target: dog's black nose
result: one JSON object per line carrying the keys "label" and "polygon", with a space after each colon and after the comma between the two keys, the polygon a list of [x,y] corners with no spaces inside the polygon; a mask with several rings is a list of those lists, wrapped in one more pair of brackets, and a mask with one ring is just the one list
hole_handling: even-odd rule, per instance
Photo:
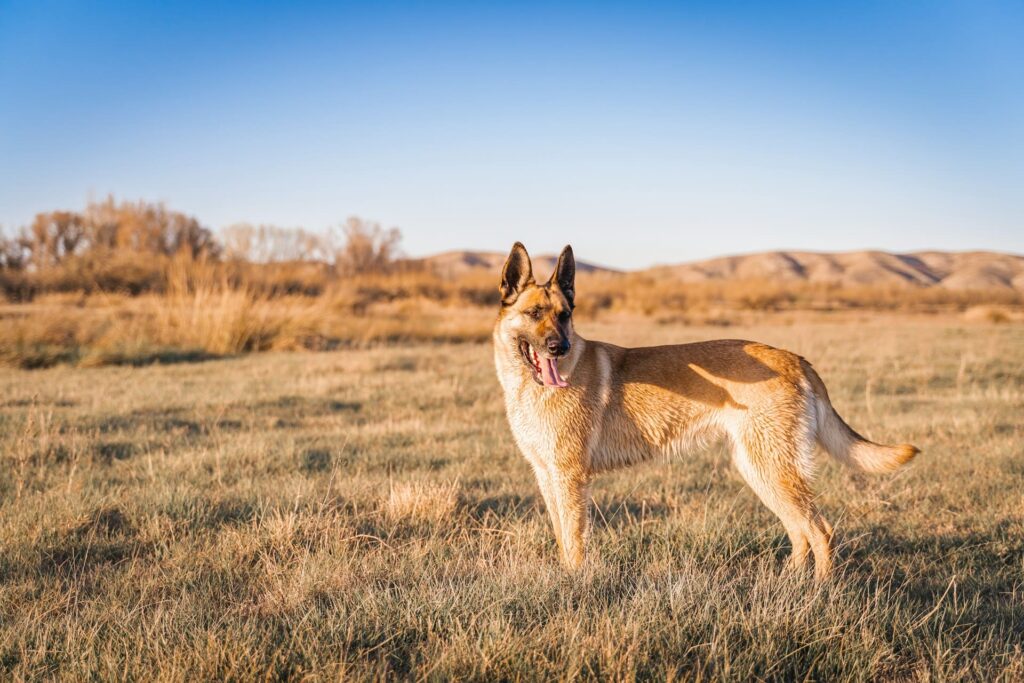
{"label": "dog's black nose", "polygon": [[567,339],[549,339],[546,343],[549,353],[555,356],[565,355],[569,351],[570,343]]}

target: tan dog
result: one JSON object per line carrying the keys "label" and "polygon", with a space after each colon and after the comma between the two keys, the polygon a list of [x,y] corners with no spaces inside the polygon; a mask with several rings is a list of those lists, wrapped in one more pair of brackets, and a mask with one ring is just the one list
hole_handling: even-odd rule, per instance
{"label": "tan dog", "polygon": [[731,443],[734,463],[752,489],[782,521],[793,547],[789,567],[802,568],[813,550],[816,579],[827,578],[831,569],[831,527],[816,508],[810,487],[817,445],[845,464],[870,472],[890,472],[914,457],[919,450],[910,445],[886,446],[866,440],[850,428],[832,407],[824,384],[808,362],[795,354],[754,342],[731,340],[631,349],[583,339],[573,330],[575,264],[571,246],[562,251],[550,281],[540,286],[533,280],[531,260],[521,242],[515,244],[504,267],[500,287],[502,305],[493,333],[495,360],[514,439],[535,472],[565,564],[574,569],[583,563],[590,516],[589,486],[595,474],[662,456],[684,452],[688,445],[725,434]]}

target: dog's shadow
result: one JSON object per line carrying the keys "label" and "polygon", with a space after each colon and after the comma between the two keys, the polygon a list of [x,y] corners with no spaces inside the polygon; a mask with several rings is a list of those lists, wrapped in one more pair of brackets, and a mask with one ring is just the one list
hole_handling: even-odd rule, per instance
{"label": "dog's shadow", "polygon": [[610,499],[601,501],[595,500],[593,504],[593,511],[592,515],[595,525],[600,528],[616,531],[631,527],[649,520],[663,520],[675,514],[670,507],[662,503],[653,503],[646,501],[638,501],[627,499]]}
{"label": "dog's shadow", "polygon": [[544,504],[538,495],[500,494],[481,498],[473,501],[466,507],[473,518],[480,519],[491,517],[507,518],[514,520],[522,519],[536,511],[543,515],[547,514]]}

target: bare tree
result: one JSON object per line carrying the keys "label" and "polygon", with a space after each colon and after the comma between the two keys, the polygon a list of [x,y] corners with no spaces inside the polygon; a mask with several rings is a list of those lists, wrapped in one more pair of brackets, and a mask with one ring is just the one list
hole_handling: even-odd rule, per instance
{"label": "bare tree", "polygon": [[23,238],[18,236],[8,237],[3,229],[4,228],[0,228],[0,270],[19,271],[25,268],[28,264],[31,254],[27,247]]}
{"label": "bare tree", "polygon": [[347,275],[389,272],[400,254],[401,233],[397,228],[383,229],[379,223],[365,221],[357,217],[350,217],[342,227],[344,242],[335,252],[335,267],[340,274]]}
{"label": "bare tree", "polygon": [[274,263],[300,261],[313,261],[328,262],[333,255],[330,237],[310,232],[300,228],[283,228],[271,225],[254,226],[246,223],[241,223],[230,226],[222,231],[221,236],[226,255],[230,258],[257,263]]}
{"label": "bare tree", "polygon": [[22,246],[28,248],[32,265],[37,268],[57,265],[65,259],[78,253],[80,248],[84,248],[87,237],[87,227],[84,219],[80,214],[67,211],[56,211],[37,214],[31,226],[24,232],[19,240]]}
{"label": "bare tree", "polygon": [[116,203],[112,197],[104,201],[89,203],[84,212],[60,211],[38,213],[31,225],[23,230],[17,238],[8,241],[6,260],[10,260],[13,248],[9,243],[16,243],[21,258],[35,269],[58,266],[72,257],[121,251],[150,255],[174,256],[183,254],[195,258],[219,255],[219,248],[210,230],[202,226],[195,218],[168,209],[162,204],[147,203],[142,201]]}
{"label": "bare tree", "polygon": [[193,217],[167,209],[163,203],[131,202],[116,203],[111,196],[103,202],[89,204],[84,213],[90,242],[89,247],[95,249],[126,250],[138,253],[160,254],[169,256],[185,254],[194,258],[218,255],[219,249],[211,231],[202,225]]}

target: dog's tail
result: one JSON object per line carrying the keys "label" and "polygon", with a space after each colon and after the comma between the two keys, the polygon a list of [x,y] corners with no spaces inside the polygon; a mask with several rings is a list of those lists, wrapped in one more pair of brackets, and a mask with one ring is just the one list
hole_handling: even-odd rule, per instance
{"label": "dog's tail", "polygon": [[817,419],[817,439],[822,448],[839,461],[855,469],[873,473],[881,473],[894,471],[912,459],[920,452],[918,448],[910,444],[886,445],[875,443],[863,437],[854,430],[841,418],[832,405],[825,385],[810,364],[804,361],[804,369],[812,390],[812,399]]}

